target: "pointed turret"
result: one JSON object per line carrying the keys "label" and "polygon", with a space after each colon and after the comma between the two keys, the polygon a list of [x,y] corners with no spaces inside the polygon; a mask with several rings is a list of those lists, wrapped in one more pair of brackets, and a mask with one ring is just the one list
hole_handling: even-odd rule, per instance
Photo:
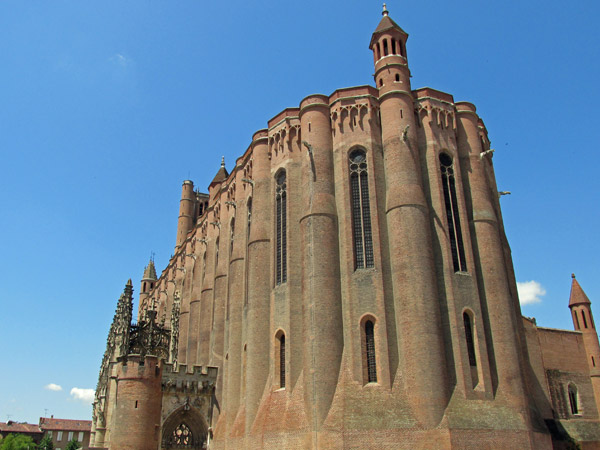
{"label": "pointed turret", "polygon": [[[392,83],[401,83],[405,81],[409,83],[410,74],[407,67],[406,42],[408,38],[408,34],[397,24],[389,17],[389,13],[385,4],[382,12],[383,17],[374,32],[370,41],[369,48],[374,52],[375,74],[376,83],[379,88],[386,86],[389,88],[393,86],[397,89],[400,88]],[[379,76],[379,73],[385,68],[388,76]],[[411,85],[407,84],[400,87],[404,90],[409,90]]]}
{"label": "pointed turret", "polygon": [[229,175],[228,171],[226,170],[224,157],[223,155],[220,168],[210,184],[210,188],[216,184],[218,184],[226,180]]}
{"label": "pointed turret", "polygon": [[138,307],[138,319],[143,316],[143,312],[148,306],[148,299],[152,290],[154,289],[155,284],[157,280],[157,276],[153,257],[152,255],[148,264],[145,268],[141,282],[141,286]]}
{"label": "pointed turret", "polygon": [[585,293],[576,279],[575,274],[572,274],[572,283],[571,290],[570,294],[569,307],[582,304],[591,304],[590,300]]}
{"label": "pointed turret", "polygon": [[600,404],[600,346],[591,308],[591,302],[576,279],[574,274],[572,274],[572,283],[569,302],[569,307],[571,310],[572,318],[575,330],[582,332],[584,346],[587,356],[588,365],[590,370],[590,374],[597,404]]}

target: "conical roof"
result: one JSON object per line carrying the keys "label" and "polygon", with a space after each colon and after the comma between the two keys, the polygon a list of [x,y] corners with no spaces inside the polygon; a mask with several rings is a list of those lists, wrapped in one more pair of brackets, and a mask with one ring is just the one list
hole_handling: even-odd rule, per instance
{"label": "conical roof", "polygon": [[143,279],[148,280],[146,279],[153,280],[157,280],[157,276],[154,261],[151,259],[148,264],[145,268],[143,276]]}
{"label": "conical roof", "polygon": [[376,41],[380,34],[390,29],[394,29],[407,36],[409,36],[394,20],[390,18],[385,3],[384,5],[383,16],[379,24],[373,33],[369,47],[372,48],[373,43]]}
{"label": "conical roof", "polygon": [[581,304],[591,304],[590,300],[585,293],[576,279],[574,274],[572,274],[572,283],[570,295],[569,306],[570,307]]}
{"label": "conical roof", "polygon": [[229,175],[229,174],[225,167],[224,156],[222,159],[221,166],[217,173],[210,184],[210,186],[214,185],[215,184],[220,183],[227,179]]}

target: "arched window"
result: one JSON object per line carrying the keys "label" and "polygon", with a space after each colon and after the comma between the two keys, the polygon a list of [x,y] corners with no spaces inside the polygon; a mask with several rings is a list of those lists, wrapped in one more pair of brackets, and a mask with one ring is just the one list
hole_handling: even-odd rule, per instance
{"label": "arched window", "polygon": [[248,200],[247,205],[247,235],[249,238],[250,234],[252,219],[252,199],[251,196]]}
{"label": "arched window", "polygon": [[285,388],[286,382],[285,359],[285,334],[282,333],[278,339],[279,343],[279,368],[278,366],[279,372],[279,388]]}
{"label": "arched window", "polygon": [[397,53],[396,50],[396,41],[394,40],[391,41],[392,49],[392,54],[396,54]]}
{"label": "arched window", "polygon": [[286,282],[287,278],[286,271],[286,249],[287,245],[286,238],[286,211],[287,207],[286,202],[286,175],[285,171],[281,171],[276,178],[276,284],[278,285]]}
{"label": "arched window", "polygon": [[464,250],[456,191],[455,184],[455,176],[452,158],[448,155],[444,153],[440,153],[439,157],[441,174],[448,228],[453,264],[455,272],[467,272]]}
{"label": "arched window", "polygon": [[219,238],[217,238],[215,242],[215,271],[219,261]]}
{"label": "arched window", "polygon": [[575,320],[576,330],[580,330],[580,325],[576,310],[573,311],[573,316]]}
{"label": "arched window", "polygon": [[468,352],[469,364],[470,366],[474,367],[478,366],[477,365],[474,342],[473,335],[472,325],[470,316],[466,311],[463,315],[465,332],[466,343]]}
{"label": "arched window", "polygon": [[144,282],[143,285],[143,292],[146,292],[146,282]]}
{"label": "arched window", "polygon": [[384,55],[385,56],[387,56],[389,52],[388,51],[388,43],[387,39],[384,39],[383,43]]}
{"label": "arched window", "polygon": [[376,57],[378,61],[381,57],[381,49],[379,41],[376,45]]}
{"label": "arched window", "polygon": [[579,415],[578,398],[578,394],[576,386],[574,384],[570,383],[568,387],[568,394],[570,406],[571,414],[575,415]]}
{"label": "arched window", "polygon": [[367,372],[367,382],[377,382],[376,354],[375,353],[374,328],[374,324],[371,320],[367,320],[364,325],[364,334],[366,355],[365,356],[366,360]]}
{"label": "arched window", "polygon": [[235,226],[235,218],[233,218],[231,219],[230,228],[230,245],[229,252],[230,256],[232,255],[234,242]]}
{"label": "arched window", "polygon": [[351,152],[349,156],[352,220],[354,251],[355,269],[364,268],[370,268],[374,266],[371,222],[366,153],[362,149],[358,149]]}
{"label": "arched window", "polygon": [[206,271],[206,249],[203,254],[202,267],[202,284],[203,286],[204,282]]}
{"label": "arched window", "polygon": [[464,330],[470,369],[472,385],[474,388],[478,383],[477,362],[474,339],[473,326],[471,315],[465,311],[463,314]]}
{"label": "arched window", "polygon": [[587,321],[585,315],[584,310],[581,310],[581,314],[584,326],[584,328],[588,329]]}

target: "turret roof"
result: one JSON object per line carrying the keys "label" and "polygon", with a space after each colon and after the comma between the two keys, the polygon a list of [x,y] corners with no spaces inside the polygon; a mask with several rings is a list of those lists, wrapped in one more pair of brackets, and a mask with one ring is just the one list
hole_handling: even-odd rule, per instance
{"label": "turret roof", "polygon": [[390,18],[385,3],[384,5],[383,16],[379,24],[373,33],[372,38],[370,44],[370,48],[371,48],[376,38],[382,33],[386,31],[391,29],[395,29],[399,31],[403,34],[408,35],[394,20]]}
{"label": "turret roof", "polygon": [[215,176],[210,184],[211,186],[214,184],[220,183],[227,179],[229,175],[229,174],[225,167],[224,156],[222,159],[221,166],[219,170]]}
{"label": "turret roof", "polygon": [[148,264],[145,268],[143,276],[143,279],[156,280],[157,280],[157,276],[154,261],[151,259]]}
{"label": "turret roof", "polygon": [[572,283],[570,295],[569,307],[581,304],[591,304],[591,302],[585,293],[576,279],[574,274],[572,274]]}

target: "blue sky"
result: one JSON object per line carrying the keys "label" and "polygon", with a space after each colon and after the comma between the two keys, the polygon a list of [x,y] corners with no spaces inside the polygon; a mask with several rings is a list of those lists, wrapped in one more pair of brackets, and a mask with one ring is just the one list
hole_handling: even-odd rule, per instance
{"label": "blue sky", "polygon": [[[381,2],[363,0],[282,2],[268,1],[45,1],[4,0],[0,5],[0,147],[2,166],[0,185],[0,339],[4,346],[0,377],[0,420],[36,421],[45,413],[64,418],[91,418],[91,408],[84,389],[93,389],[117,299],[130,276],[136,289],[151,252],[155,252],[159,272],[166,264],[174,248],[181,182],[188,177],[204,190],[225,157],[229,170],[248,145],[254,131],[266,127],[268,119],[312,93],[329,94],[342,87],[373,83],[372,55],[368,49],[370,37],[380,19]],[[476,104],[491,136],[498,187],[513,193],[501,199],[518,282],[536,281],[540,302],[523,305],[523,314],[536,317],[541,326],[572,328],[567,307],[572,271],[600,312],[600,264],[597,151],[600,51],[598,26],[599,2],[511,1],[500,2],[388,1],[389,15],[411,35],[407,45],[413,88],[430,86]]]}

